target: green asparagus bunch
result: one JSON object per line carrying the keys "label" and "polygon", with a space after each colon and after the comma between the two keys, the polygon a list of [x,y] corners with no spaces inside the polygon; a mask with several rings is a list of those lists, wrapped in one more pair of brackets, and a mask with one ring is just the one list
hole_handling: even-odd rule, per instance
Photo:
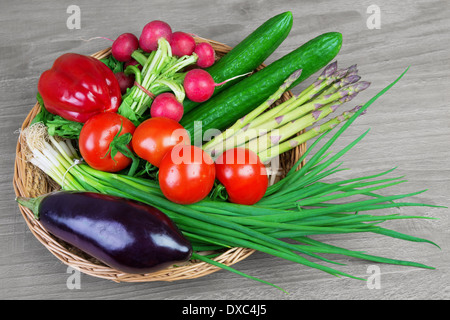
{"label": "green asparagus bunch", "polygon": [[337,110],[340,105],[350,101],[360,92],[368,88],[371,82],[360,81],[361,77],[357,73],[356,64],[345,69],[337,69],[337,62],[333,62],[326,67],[318,78],[309,86],[299,94],[276,106],[272,106],[301,74],[301,69],[295,72],[264,102],[247,115],[239,120],[232,126],[203,145],[203,149],[214,158],[219,156],[224,151],[239,146],[247,148],[258,154],[263,161],[268,161],[272,158],[291,149],[304,142],[332,128],[341,122],[346,120],[354,114],[357,108],[349,110],[322,125],[313,127],[308,132],[302,133],[305,129],[312,126]]}

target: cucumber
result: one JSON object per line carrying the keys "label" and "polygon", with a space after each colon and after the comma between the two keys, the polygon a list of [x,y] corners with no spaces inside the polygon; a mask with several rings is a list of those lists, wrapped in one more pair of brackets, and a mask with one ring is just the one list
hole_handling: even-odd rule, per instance
{"label": "cucumber", "polygon": [[[205,70],[208,71],[216,83],[220,83],[233,77],[247,73],[252,71],[264,62],[278,47],[285,39],[288,35],[292,27],[293,21],[292,13],[288,11],[277,15],[268,20],[255,30],[213,65]],[[183,105],[185,114],[193,109],[200,104],[185,98]],[[215,88],[213,96],[243,79],[242,77]]]}
{"label": "cucumber", "polygon": [[338,53],[342,44],[342,34],[337,32],[329,32],[318,36],[285,56],[273,62],[265,68],[255,73],[208,100],[184,116],[180,122],[189,133],[194,144],[202,145],[205,131],[212,129],[217,130],[224,130],[266,100],[271,94],[277,90],[287,77],[297,70],[302,69],[302,75],[288,88],[291,89],[310,76],[328,64]]}

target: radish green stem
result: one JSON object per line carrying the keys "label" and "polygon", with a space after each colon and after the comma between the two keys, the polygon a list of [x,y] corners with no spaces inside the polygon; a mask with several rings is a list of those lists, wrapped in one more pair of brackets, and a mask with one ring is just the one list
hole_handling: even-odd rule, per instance
{"label": "radish green stem", "polygon": [[249,72],[246,72],[248,73],[238,75],[231,78],[225,80],[219,83],[215,83],[216,88],[218,86],[219,86],[223,85],[228,82],[239,78],[245,76],[249,75],[253,73],[253,71]]}

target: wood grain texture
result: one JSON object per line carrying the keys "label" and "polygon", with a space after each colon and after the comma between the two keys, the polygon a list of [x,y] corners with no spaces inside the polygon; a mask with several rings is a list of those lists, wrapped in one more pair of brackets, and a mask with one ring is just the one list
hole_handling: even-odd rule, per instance
{"label": "wood grain texture", "polygon": [[[352,169],[338,174],[345,178],[378,172],[397,166],[396,175],[405,175],[408,182],[395,187],[399,194],[427,188],[427,192],[415,197],[415,201],[448,206],[450,193],[450,173],[448,162],[450,155],[450,72],[450,4],[448,0],[394,2],[385,0],[361,1],[230,0],[226,1],[186,0],[171,1],[161,0],[124,2],[119,0],[96,2],[83,0],[69,1],[21,1],[3,0],[0,15],[0,103],[2,124],[0,134],[0,193],[0,299],[221,299],[283,299],[450,299],[450,226],[447,209],[413,207],[400,210],[400,213],[435,217],[439,220],[393,222],[386,225],[396,230],[432,240],[441,246],[440,250],[428,244],[407,242],[370,234],[321,236],[321,240],[350,249],[367,251],[371,254],[415,261],[434,266],[436,271],[389,265],[377,265],[381,271],[381,289],[369,289],[364,282],[331,276],[322,272],[259,253],[235,265],[237,269],[281,286],[291,294],[285,294],[271,287],[242,278],[230,272],[221,271],[199,279],[172,282],[119,284],[81,274],[81,288],[69,290],[66,283],[70,275],[66,268],[39,244],[27,228],[15,203],[12,185],[15,150],[20,125],[34,103],[38,78],[61,53],[72,52],[91,54],[111,44],[105,40],[85,40],[99,36],[114,38],[124,32],[139,33],[146,22],[156,19],[168,21],[175,30],[183,30],[233,46],[271,16],[290,9],[295,21],[290,35],[265,63],[270,63],[322,32],[340,31],[345,41],[337,59],[341,67],[357,64],[363,79],[372,82],[371,87],[358,96],[355,103],[363,103],[410,66],[408,73],[393,89],[375,103],[364,117],[357,120],[337,143],[335,149],[341,148],[370,127],[369,135],[343,158],[344,166]],[[373,263],[350,258],[332,257],[345,264],[340,270],[362,277],[369,276],[368,269]],[[69,30],[66,25],[68,5],[79,5],[81,12],[81,30]],[[381,29],[368,30],[366,23],[368,17],[367,8],[374,3],[381,9]],[[293,91],[298,92],[311,82],[307,80]]]}

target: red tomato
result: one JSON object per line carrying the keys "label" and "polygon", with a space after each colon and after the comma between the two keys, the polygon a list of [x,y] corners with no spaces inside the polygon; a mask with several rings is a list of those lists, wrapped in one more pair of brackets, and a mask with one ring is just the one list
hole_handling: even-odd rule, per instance
{"label": "red tomato", "polygon": [[260,160],[256,153],[244,148],[234,148],[226,151],[216,159],[216,177],[226,189],[230,201],[238,204],[251,205],[257,203],[264,195],[268,186],[268,179],[266,169],[264,165]]}
{"label": "red tomato", "polygon": [[162,158],[166,152],[179,143],[190,144],[189,133],[177,122],[171,119],[163,117],[157,117],[144,120],[136,129],[131,142],[133,150],[140,158],[144,159],[158,168]]}
{"label": "red tomato", "polygon": [[215,166],[213,161],[210,156],[199,147],[188,145],[177,145],[170,150],[163,158],[160,164],[158,176],[160,188],[166,198],[173,202],[180,204],[191,204],[199,201],[205,198],[212,189],[215,181]]}
{"label": "red tomato", "polygon": [[116,172],[124,169],[130,165],[132,160],[119,152],[112,158],[109,152],[110,145],[117,133],[121,130],[119,136],[128,133],[133,134],[135,130],[134,124],[128,119],[116,113],[110,112],[106,112],[95,115],[88,119],[81,129],[79,139],[79,146],[81,155],[86,163],[98,170],[110,172]]}

